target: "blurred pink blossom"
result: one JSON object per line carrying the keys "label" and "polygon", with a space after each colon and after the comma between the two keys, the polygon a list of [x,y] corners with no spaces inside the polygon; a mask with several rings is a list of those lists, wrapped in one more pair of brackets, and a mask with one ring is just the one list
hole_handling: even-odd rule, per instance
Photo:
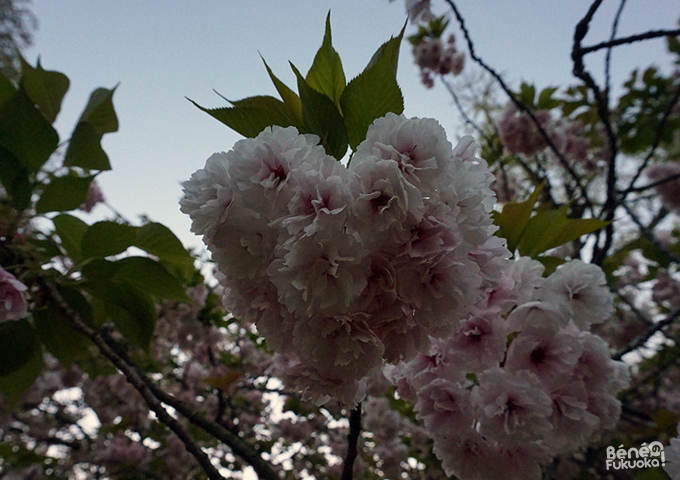
{"label": "blurred pink blossom", "polygon": [[11,320],[18,320],[24,318],[28,315],[28,307],[24,293],[28,287],[18,280],[15,277],[0,266],[0,321]]}

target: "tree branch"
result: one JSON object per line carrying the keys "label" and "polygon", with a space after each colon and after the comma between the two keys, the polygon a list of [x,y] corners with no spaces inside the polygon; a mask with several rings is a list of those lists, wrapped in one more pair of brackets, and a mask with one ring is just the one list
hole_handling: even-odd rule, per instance
{"label": "tree branch", "polygon": [[578,50],[581,56],[606,48],[610,48],[621,45],[634,43],[640,41],[661,37],[674,36],[680,35],[680,29],[674,29],[672,30],[652,30],[644,33],[611,40],[606,42],[602,42],[588,47],[582,47]]}
{"label": "tree branch", "polygon": [[127,380],[142,396],[149,407],[156,415],[160,422],[164,424],[180,438],[187,449],[195,458],[211,480],[223,480],[224,478],[212,464],[209,458],[195,442],[187,430],[174,418],[168,413],[159,400],[151,391],[143,379],[144,375],[138,369],[127,362],[105,342],[100,334],[81,319],[79,314],[72,309],[62,298],[56,287],[43,278],[39,278],[38,281],[47,297],[53,301],[61,312],[70,322],[75,329],[89,338],[108,359],[126,376]]}
{"label": "tree branch", "polygon": [[341,480],[352,480],[353,476],[353,471],[355,460],[358,454],[357,448],[359,435],[361,430],[361,410],[362,406],[360,402],[356,408],[351,411],[349,419],[349,432],[347,437],[348,445],[348,450],[344,462]]}
{"label": "tree branch", "polygon": [[[610,121],[610,114],[606,96],[602,92],[592,77],[585,69],[581,44],[589,29],[589,25],[595,13],[601,4],[603,0],[595,0],[584,17],[575,27],[574,40],[571,57],[574,65],[573,70],[573,75],[582,80],[593,93],[596,102],[598,115],[604,126],[608,142],[609,152],[607,180],[607,197],[600,213],[599,217],[606,221],[613,220],[618,201],[616,191],[616,158],[618,149],[616,136]],[[612,222],[605,228],[605,243],[601,248],[597,243],[594,247],[592,264],[601,264],[612,244],[614,231]]]}
{"label": "tree branch", "polygon": [[236,455],[240,456],[253,467],[260,478],[267,480],[279,480],[278,476],[263,459],[237,436],[216,424],[205,419],[159,388],[131,361],[116,342],[105,331],[103,335],[85,323],[80,317],[63,299],[57,289],[45,279],[39,278],[39,283],[47,297],[53,301],[65,317],[69,319],[73,327],[90,339],[107,358],[125,375],[127,379],[142,396],[152,411],[157,415],[158,419],[174,432],[182,441],[187,449],[196,459],[211,480],[219,480],[224,479],[211,463],[209,458],[196,443],[185,428],[167,412],[162,403],[169,405],[189,420],[228,445]]}
{"label": "tree branch", "polygon": [[[265,460],[236,434],[217,423],[207,419],[201,414],[195,412],[183,402],[159,388],[147,376],[142,376],[142,379],[153,394],[162,402],[173,408],[192,423],[222,442],[229,446],[233,453],[239,456],[253,467],[260,479],[267,480],[281,480],[278,475]],[[104,331],[101,339],[122,358],[132,362],[118,343]]]}
{"label": "tree branch", "polygon": [[550,149],[557,156],[560,163],[574,181],[577,186],[588,209],[595,215],[594,209],[587,192],[580,179],[563,154],[557,147],[536,117],[531,109],[526,106],[509,88],[500,75],[492,68],[488,65],[476,54],[475,49],[464,20],[453,0],[445,0],[452,10],[454,14],[466,40],[469,52],[471,58],[493,77],[499,84],[501,88],[520,111],[527,114]]}

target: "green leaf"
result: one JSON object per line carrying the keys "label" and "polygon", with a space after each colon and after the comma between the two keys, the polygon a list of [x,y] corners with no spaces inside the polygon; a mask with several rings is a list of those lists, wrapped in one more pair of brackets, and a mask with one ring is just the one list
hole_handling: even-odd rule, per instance
{"label": "green leaf", "polygon": [[325,95],[320,93],[311,87],[302,76],[295,66],[290,64],[297,77],[302,107],[303,119],[308,132],[318,135],[327,154],[332,156],[339,160],[344,156],[348,143],[347,132],[343,118],[333,101]]}
{"label": "green leaf", "polygon": [[526,201],[521,203],[513,202],[509,202],[504,205],[501,213],[496,212],[492,212],[493,221],[500,229],[495,235],[506,239],[508,243],[508,248],[512,253],[516,250],[523,233],[530,219],[534,206],[544,185],[539,185]]}
{"label": "green leaf", "polygon": [[86,280],[93,284],[100,285],[107,282],[110,282],[113,277],[117,272],[120,266],[117,262],[107,260],[100,258],[94,258],[83,263],[82,272]]}
{"label": "green leaf", "polygon": [[265,60],[261,56],[269,75],[284,103],[295,116],[297,121],[301,126],[303,123],[301,100],[297,94],[275,76]]}
{"label": "green leaf", "polygon": [[30,65],[20,56],[22,67],[22,76],[20,82],[20,88],[24,90],[37,106],[50,123],[54,122],[61,108],[62,101],[69,87],[69,78],[60,72],[52,71],[46,71],[41,67],[39,59],[35,69]]}
{"label": "green leaf", "polygon": [[134,245],[137,233],[137,228],[129,225],[117,223],[112,221],[101,221],[90,226],[83,236],[81,246],[82,254],[84,258],[97,257],[105,257],[122,253],[130,247]]}
{"label": "green leaf", "polygon": [[58,134],[46,118],[35,106],[33,102],[22,90],[15,92],[0,108],[0,146],[11,152],[14,158],[30,173],[36,173],[56,149],[59,141]]}
{"label": "green leaf", "polygon": [[405,23],[400,33],[397,37],[393,37],[378,48],[378,49],[374,54],[364,70],[365,71],[377,65],[383,61],[387,61],[396,75],[398,68],[399,51],[405,30],[407,24]]}
{"label": "green leaf", "polygon": [[19,370],[29,362],[34,352],[38,347],[36,332],[26,318],[18,321],[5,321],[0,324],[0,376],[5,376]]}
{"label": "green leaf", "polygon": [[276,125],[284,127],[295,126],[299,131],[303,130],[294,113],[282,101],[270,96],[256,96],[233,102],[234,107],[211,109],[204,108],[188,98],[194,105],[242,135],[249,138],[255,137],[267,127]]}
{"label": "green leaf", "polygon": [[40,214],[56,211],[68,211],[76,209],[86,201],[90,185],[95,176],[80,177],[75,175],[67,175],[60,177],[54,177],[45,188],[36,205],[36,212]]}
{"label": "green leaf", "polygon": [[376,119],[384,116],[390,112],[401,114],[404,108],[403,96],[396,80],[396,66],[398,62],[398,55],[401,36],[393,38],[379,49],[365,70],[348,84],[342,95],[340,102],[343,113],[350,146],[354,151],[365,138],[369,127]]}
{"label": "green leaf", "polygon": [[522,255],[534,257],[550,249],[578,239],[583,235],[593,232],[611,223],[593,219],[567,219],[567,212],[570,205],[563,205],[557,209],[543,210],[536,213],[528,223],[519,243],[519,250]]}
{"label": "green leaf", "polygon": [[539,95],[538,101],[536,105],[537,109],[545,110],[549,110],[558,107],[561,103],[560,101],[552,98],[553,94],[557,91],[558,87],[549,87],[542,90]]}
{"label": "green leaf", "polygon": [[101,141],[103,134],[118,131],[118,122],[112,101],[112,97],[116,87],[111,90],[102,88],[94,90],[82,115],[72,134],[64,161],[64,166],[75,166],[90,170],[110,170],[111,166],[107,155],[101,147]]}
{"label": "green leaf", "polygon": [[534,86],[528,84],[523,81],[520,88],[520,92],[519,96],[521,101],[529,108],[534,108],[534,100],[536,91]]}
{"label": "green leaf", "polygon": [[56,305],[49,303],[46,307],[34,310],[33,315],[38,336],[49,352],[55,356],[65,368],[69,368],[82,351],[85,341],[85,337],[70,326],[68,318],[64,317]]}
{"label": "green leaf", "polygon": [[103,134],[117,131],[119,127],[118,120],[113,105],[112,98],[117,86],[112,89],[99,88],[93,91],[87,105],[80,118],[79,122],[87,122],[92,125],[97,133]]}
{"label": "green leaf", "polygon": [[338,106],[340,98],[346,84],[345,77],[340,57],[332,45],[330,17],[330,11],[326,19],[325,33],[322,45],[317,52],[312,65],[306,77],[306,80],[308,85],[329,98]]}
{"label": "green leaf", "polygon": [[149,346],[156,325],[157,317],[155,305],[151,297],[133,286],[123,283],[103,282],[96,285],[88,285],[88,290],[92,295],[104,301],[107,315],[127,340],[145,349]]}
{"label": "green leaf", "polygon": [[179,281],[173,276],[161,265],[157,262],[149,258],[133,256],[122,259],[116,262],[117,269],[111,280],[115,283],[124,283],[129,285],[158,299],[172,299],[180,301],[190,301]]}
{"label": "green leaf", "polygon": [[594,219],[567,219],[567,221],[560,236],[556,238],[555,243],[557,244],[547,247],[550,248],[555,248],[557,247],[578,239],[582,236],[592,233],[612,223],[611,221],[606,221]]}
{"label": "green leaf", "polygon": [[40,260],[42,263],[46,263],[53,258],[63,255],[62,251],[59,247],[56,241],[51,238],[46,238],[30,237],[26,240],[35,248],[36,253],[40,254]]}
{"label": "green leaf", "polygon": [[16,93],[17,89],[11,81],[0,72],[0,106],[1,106],[10,99]]}
{"label": "green leaf", "polygon": [[102,135],[97,133],[95,128],[90,122],[79,122],[73,132],[69,144],[64,161],[64,166],[75,166],[90,170],[98,170],[103,171],[111,169],[110,162],[108,156],[101,147],[101,143]]}
{"label": "green leaf", "polygon": [[5,188],[11,198],[12,205],[20,211],[24,210],[29,207],[31,203],[32,185],[29,176],[28,169],[19,161],[15,155],[4,147],[0,146],[0,182]]}
{"label": "green leaf", "polygon": [[563,205],[557,209],[543,210],[536,213],[529,221],[524,231],[519,244],[519,250],[521,255],[534,257],[548,249],[547,245],[554,245],[556,241],[561,235],[566,224],[568,205]]}
{"label": "green leaf", "polygon": [[195,271],[194,264],[194,259],[184,247],[179,239],[165,226],[159,223],[149,223],[142,226],[137,230],[137,234],[135,242],[136,246],[157,257],[161,263],[172,271],[177,270],[183,274],[185,278],[190,278]]}
{"label": "green leaf", "polygon": [[567,262],[562,258],[551,256],[537,256],[536,259],[543,264],[545,268],[543,272],[543,276],[546,277],[553,273],[557,267]]}
{"label": "green leaf", "polygon": [[[680,56],[680,40],[676,37],[668,36],[667,38],[666,36],[667,44],[668,51],[674,53],[679,56]],[[678,64],[680,60],[676,59],[675,63]]]}
{"label": "green leaf", "polygon": [[[34,383],[43,370],[44,365],[42,349],[36,339],[34,331],[33,334],[33,340],[30,340],[31,345],[25,345],[27,351],[30,351],[30,355],[27,360],[19,369],[5,375],[0,375],[0,390],[5,396],[11,408],[13,408],[23,395]],[[2,334],[0,338],[5,338]]]}
{"label": "green leaf", "polygon": [[63,247],[70,256],[78,262],[82,259],[81,245],[83,236],[90,226],[78,218],[67,214],[60,214],[52,219],[55,226],[55,232],[60,238]]}

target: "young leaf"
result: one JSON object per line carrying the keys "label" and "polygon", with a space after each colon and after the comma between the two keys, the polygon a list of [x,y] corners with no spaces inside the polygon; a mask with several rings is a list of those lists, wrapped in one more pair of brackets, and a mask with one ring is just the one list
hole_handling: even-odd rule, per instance
{"label": "young leaf", "polygon": [[77,166],[85,169],[102,171],[111,169],[108,157],[101,147],[101,139],[105,133],[117,131],[118,127],[118,122],[112,101],[112,97],[116,87],[112,89],[99,88],[93,91],[76,127],[73,132],[65,155],[64,166]]}
{"label": "young leaf", "polygon": [[401,36],[393,38],[380,48],[364,71],[351,81],[346,87],[340,100],[340,104],[342,109],[350,146],[354,151],[365,138],[368,128],[374,121],[390,112],[401,114],[404,107],[402,94],[396,80],[396,66],[398,62],[398,55],[403,29]]}
{"label": "young leaf", "polygon": [[270,96],[256,96],[233,102],[234,107],[211,109],[204,108],[188,98],[194,105],[242,135],[249,138],[255,137],[267,127],[276,125],[284,127],[295,126],[301,132],[302,127],[294,113],[282,101]]}
{"label": "young leaf", "polygon": [[492,212],[494,224],[498,226],[499,230],[496,235],[506,239],[508,243],[508,248],[512,253],[516,250],[523,233],[530,219],[534,206],[544,185],[539,185],[534,191],[528,199],[524,202],[519,203],[515,202],[509,202],[505,204],[501,213],[496,212]]}
{"label": "young leaf", "polygon": [[303,125],[302,108],[301,100],[297,94],[275,76],[265,60],[261,56],[269,75],[284,103],[295,116],[299,124]]}
{"label": "young leaf", "polygon": [[53,178],[45,188],[36,205],[36,212],[40,214],[57,211],[68,211],[76,209],[86,201],[90,185],[95,176],[82,177],[71,175],[65,175],[65,176]]}
{"label": "young leaf", "polygon": [[302,107],[302,112],[305,125],[308,131],[319,136],[326,153],[340,160],[346,152],[348,143],[347,132],[343,118],[338,109],[331,99],[325,95],[320,93],[311,87],[302,76],[295,66],[290,64],[297,77]]}
{"label": "young leaf", "polygon": [[556,209],[543,210],[536,213],[526,226],[519,244],[519,250],[522,255],[534,257],[550,249],[578,239],[582,236],[593,232],[611,223],[594,219],[567,219],[568,205],[564,205]]}
{"label": "young leaf", "polygon": [[381,62],[386,57],[394,72],[395,77],[398,69],[398,65],[399,51],[407,23],[405,23],[397,37],[391,37],[389,40],[379,47],[370,60],[364,70],[365,71]]}
{"label": "young leaf", "polygon": [[67,76],[59,72],[53,71],[46,71],[41,67],[39,59],[35,69],[30,65],[20,56],[22,67],[22,74],[20,82],[20,86],[33,101],[50,123],[54,122],[60,110],[62,101],[69,87],[69,80]]}
{"label": "young leaf", "polygon": [[543,272],[543,277],[546,277],[552,274],[557,268],[559,266],[567,262],[562,258],[551,256],[537,256],[535,259],[542,263],[545,268]]}
{"label": "young leaf", "polygon": [[562,234],[567,218],[568,205],[564,205],[556,209],[541,210],[532,217],[524,230],[518,246],[521,255],[534,257],[548,249],[547,245],[552,245],[556,243],[556,239]]}
{"label": "young leaf", "polygon": [[306,77],[306,80],[309,86],[328,97],[338,106],[341,95],[345,87],[346,82],[341,60],[337,52],[332,46],[330,18],[330,11],[326,19],[325,33],[322,45],[315,56],[313,63]]}

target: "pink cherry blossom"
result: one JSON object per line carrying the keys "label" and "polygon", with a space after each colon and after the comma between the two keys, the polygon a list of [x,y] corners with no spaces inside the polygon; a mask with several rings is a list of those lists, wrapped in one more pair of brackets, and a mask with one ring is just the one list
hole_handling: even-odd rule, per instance
{"label": "pink cherry blossom", "polygon": [[18,320],[28,316],[28,306],[25,297],[25,293],[28,287],[21,282],[13,275],[0,266],[0,321],[11,320]]}
{"label": "pink cherry blossom", "polygon": [[507,446],[520,446],[529,442],[544,439],[553,428],[548,419],[552,412],[552,401],[544,390],[538,377],[526,370],[512,372],[497,367],[485,371],[479,377],[479,385],[473,389],[471,398],[481,424],[481,433]]}
{"label": "pink cherry blossom", "polygon": [[578,327],[584,330],[588,329],[590,324],[603,322],[609,318],[613,312],[613,296],[606,286],[606,279],[603,271],[597,266],[585,263],[579,260],[573,260],[560,266],[554,273],[549,276],[538,295],[542,299],[568,315]]}

